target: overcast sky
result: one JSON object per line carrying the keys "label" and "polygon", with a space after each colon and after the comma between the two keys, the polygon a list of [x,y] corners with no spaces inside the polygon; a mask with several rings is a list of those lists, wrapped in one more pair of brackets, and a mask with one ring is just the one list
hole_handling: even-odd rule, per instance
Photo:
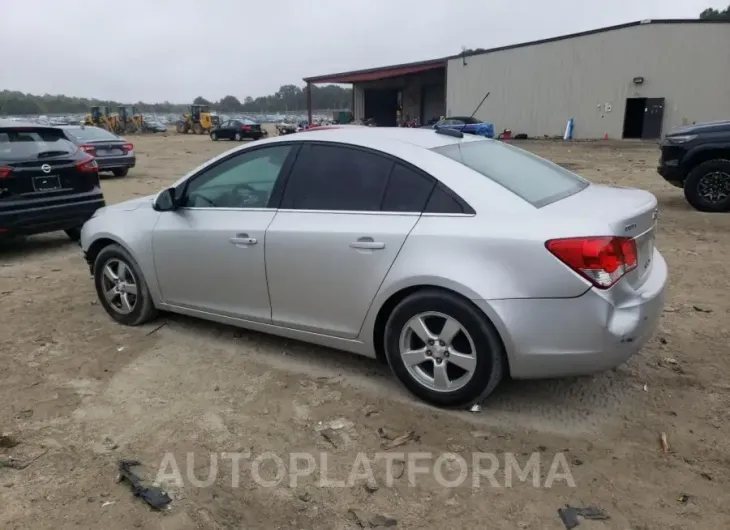
{"label": "overcast sky", "polygon": [[727,7],[729,0],[252,0],[0,0],[0,88],[35,93],[57,93],[130,102],[167,100],[186,104],[199,95],[214,100],[231,93],[237,97],[268,95],[284,84],[302,84],[302,77],[436,58],[458,53],[463,46],[489,48],[650,18],[696,18],[705,7]]}

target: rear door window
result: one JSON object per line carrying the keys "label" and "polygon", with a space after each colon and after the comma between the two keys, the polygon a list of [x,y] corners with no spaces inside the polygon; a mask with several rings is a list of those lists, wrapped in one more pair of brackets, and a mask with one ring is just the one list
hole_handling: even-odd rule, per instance
{"label": "rear door window", "polygon": [[68,129],[67,132],[82,142],[119,140],[119,137],[112,133],[97,127],[81,127]]}
{"label": "rear door window", "polygon": [[78,148],[66,138],[61,130],[48,128],[20,128],[16,129],[0,129],[0,160],[15,161],[41,159],[45,157],[52,157],[75,153]]}
{"label": "rear door window", "polygon": [[432,150],[466,166],[487,178],[492,180],[538,208],[575,194],[588,186],[588,182],[577,175],[549,161],[506,143],[490,140],[451,144],[435,148]]}
{"label": "rear door window", "polygon": [[435,184],[433,179],[401,164],[396,164],[391,173],[380,210],[388,212],[414,212],[421,213],[424,209]]}
{"label": "rear door window", "polygon": [[292,169],[280,208],[287,209],[346,211],[379,211],[388,178],[394,163],[388,158],[362,150],[341,146],[334,146],[316,144],[303,146]]}

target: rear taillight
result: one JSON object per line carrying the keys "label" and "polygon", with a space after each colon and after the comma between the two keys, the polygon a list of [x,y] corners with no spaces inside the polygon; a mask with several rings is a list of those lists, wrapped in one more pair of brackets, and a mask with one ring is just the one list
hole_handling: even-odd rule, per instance
{"label": "rear taillight", "polygon": [[96,151],[96,147],[92,145],[85,144],[78,147],[85,152],[93,155]]}
{"label": "rear taillight", "polygon": [[0,179],[8,178],[10,177],[11,169],[7,167],[0,167]]}
{"label": "rear taillight", "polygon": [[76,168],[81,172],[88,173],[98,173],[99,166],[95,158],[89,156],[89,157],[76,164]]}
{"label": "rear taillight", "polygon": [[251,129],[251,127],[247,125],[245,125],[240,128],[245,131],[250,131]]}
{"label": "rear taillight", "polygon": [[130,143],[125,143],[122,147],[122,149],[126,152],[131,151],[134,149],[134,145]]}
{"label": "rear taillight", "polygon": [[600,237],[572,238],[548,240],[545,245],[547,249],[561,261],[577,273],[587,279],[598,288],[606,289],[612,286],[627,273],[637,267],[637,250],[635,240],[631,238],[606,236]]}

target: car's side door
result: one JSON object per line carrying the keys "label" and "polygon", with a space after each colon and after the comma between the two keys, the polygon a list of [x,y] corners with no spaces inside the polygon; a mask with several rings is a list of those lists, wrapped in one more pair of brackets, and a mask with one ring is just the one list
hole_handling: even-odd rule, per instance
{"label": "car's side door", "polygon": [[230,124],[230,120],[228,120],[224,122],[218,127],[218,134],[219,138],[227,139],[230,138],[231,127]]}
{"label": "car's side door", "polygon": [[204,169],[183,184],[178,193],[179,207],[173,211],[162,212],[154,229],[153,248],[156,272],[163,300],[166,304],[262,322],[271,322],[271,313],[265,266],[265,232],[277,212],[269,204],[280,177],[288,171],[296,149],[293,145],[277,144],[241,151]]}
{"label": "car's side door", "polygon": [[266,233],[266,263],[273,322],[282,326],[347,338],[356,338],[372,301],[407,237],[419,218],[420,212],[382,212],[381,208],[388,181],[396,164],[393,159],[377,152],[340,144],[322,143],[305,143],[301,149],[290,173],[278,212]]}

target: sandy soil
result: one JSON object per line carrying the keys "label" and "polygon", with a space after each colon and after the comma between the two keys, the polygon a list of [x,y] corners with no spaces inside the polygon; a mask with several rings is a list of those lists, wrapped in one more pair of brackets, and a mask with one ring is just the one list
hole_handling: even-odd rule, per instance
{"label": "sandy soil", "polygon": [[[654,170],[659,151],[646,144],[525,142],[523,146],[600,182],[646,188],[661,200],[658,246],[670,264],[671,289],[659,332],[641,354],[619,369],[587,379],[506,383],[480,412],[437,411],[407,396],[379,363],[316,347],[167,314],[144,328],[126,328],[115,324],[101,309],[78,248],[59,233],[36,237],[0,248],[0,430],[14,437],[0,439],[0,529],[134,528],[170,530],[205,529],[340,529],[388,525],[392,516],[400,528],[562,529],[556,510],[566,503],[598,505],[610,515],[610,521],[584,521],[579,529],[718,529],[730,527],[730,509],[725,502],[730,486],[730,451],[727,419],[730,385],[728,296],[730,216],[701,214],[686,206],[681,191],[664,183]],[[110,203],[154,192],[233,143],[173,135],[134,138],[140,163],[126,179],[104,179],[103,188]],[[444,488],[432,472],[408,480],[412,454],[454,452],[471,463],[473,452],[493,452],[500,460],[496,488],[485,479],[474,489],[471,476],[460,487]],[[142,460],[146,476],[154,477],[167,454],[180,466],[184,484],[162,481],[174,500],[167,511],[155,513],[115,480],[118,458]],[[347,480],[359,451],[374,459],[391,437],[414,430],[415,438],[389,452],[401,452],[406,464],[396,463],[393,485],[387,485],[385,460],[372,460],[377,487],[366,487],[364,479],[345,487],[323,487],[320,480]],[[556,454],[564,455],[577,488],[558,478],[550,488],[534,488],[531,479],[506,486],[506,452],[524,466],[533,452],[539,453],[543,487]],[[287,477],[273,488],[255,483],[254,466],[265,479],[276,474],[275,460],[262,458],[268,451],[282,458],[287,474],[291,452],[308,452],[316,456],[316,470],[293,486]],[[251,451],[236,474],[230,461],[221,461],[211,486],[195,487],[185,471],[187,454],[194,455],[194,477],[205,478],[211,453]],[[460,463],[454,456],[446,459],[442,474],[452,478]],[[670,451],[662,451],[660,434],[665,432]],[[329,470],[322,469],[319,453],[327,454]]]}

